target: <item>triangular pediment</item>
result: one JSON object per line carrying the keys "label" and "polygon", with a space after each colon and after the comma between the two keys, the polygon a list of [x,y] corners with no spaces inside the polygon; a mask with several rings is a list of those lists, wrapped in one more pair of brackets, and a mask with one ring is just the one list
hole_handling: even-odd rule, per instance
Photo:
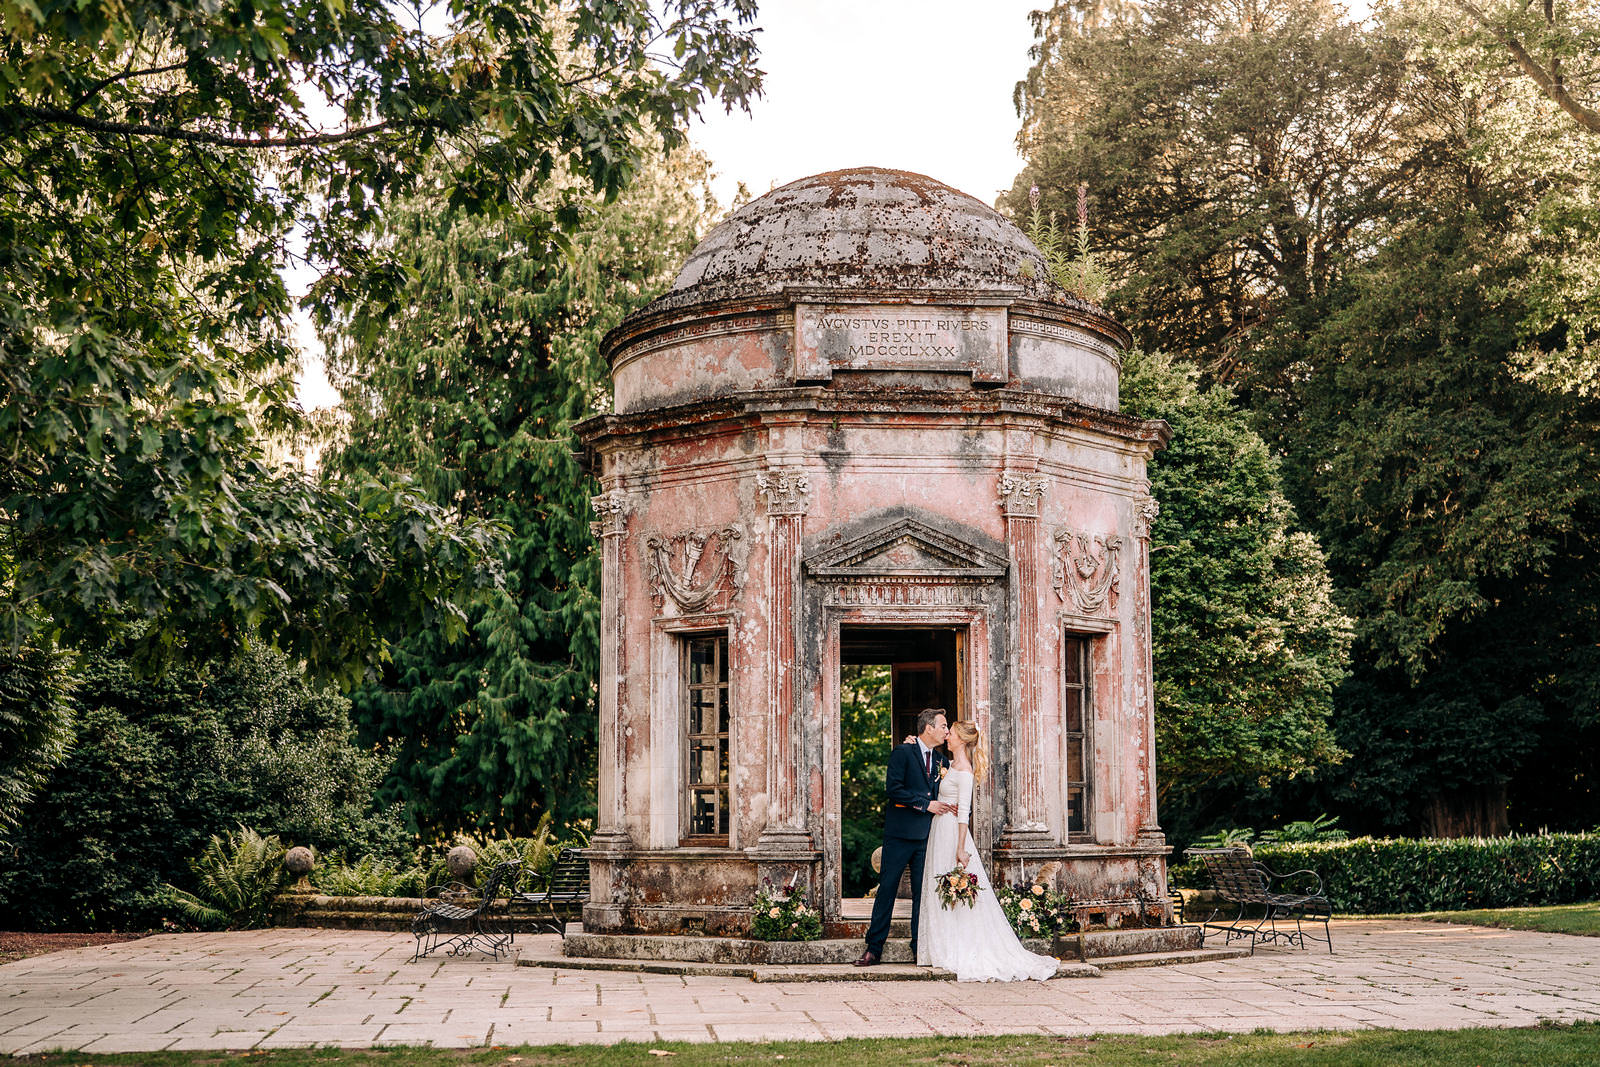
{"label": "triangular pediment", "polygon": [[843,578],[881,576],[931,576],[991,579],[1006,574],[1007,562],[1005,558],[913,519],[903,518],[867,534],[813,555],[805,561],[807,571],[818,578]]}

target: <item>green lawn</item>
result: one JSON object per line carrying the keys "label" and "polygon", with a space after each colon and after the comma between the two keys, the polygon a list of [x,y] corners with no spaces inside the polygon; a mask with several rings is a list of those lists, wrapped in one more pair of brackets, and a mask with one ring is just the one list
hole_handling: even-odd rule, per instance
{"label": "green lawn", "polygon": [[1525,1064],[1531,1067],[1590,1067],[1600,1059],[1600,1023],[1505,1030],[1319,1032],[1217,1036],[1055,1038],[1021,1037],[843,1041],[834,1043],[627,1044],[614,1046],[557,1046],[463,1050],[399,1049],[349,1050],[289,1050],[253,1053],[148,1053],[121,1055],[70,1053],[0,1059],[0,1064],[47,1065],[51,1067],[205,1067],[240,1063],[264,1067],[307,1067],[332,1063],[386,1067],[549,1067],[564,1065],[672,1063],[675,1067],[708,1064],[783,1064],[788,1067],[940,1065],[944,1067],[1065,1067],[1069,1064],[1145,1067],[1150,1064],[1221,1065],[1380,1067],[1403,1063],[1407,1067],[1484,1067]]}
{"label": "green lawn", "polygon": [[1421,913],[1389,917],[1433,920],[1513,929],[1600,937],[1600,901],[1581,904]]}

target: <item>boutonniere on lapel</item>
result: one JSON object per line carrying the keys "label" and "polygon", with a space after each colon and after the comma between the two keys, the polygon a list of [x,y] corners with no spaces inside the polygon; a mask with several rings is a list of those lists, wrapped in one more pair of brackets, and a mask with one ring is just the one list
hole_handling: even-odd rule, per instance
{"label": "boutonniere on lapel", "polygon": [[944,775],[946,770],[946,765],[941,762],[935,762],[932,780],[934,784],[938,784]]}

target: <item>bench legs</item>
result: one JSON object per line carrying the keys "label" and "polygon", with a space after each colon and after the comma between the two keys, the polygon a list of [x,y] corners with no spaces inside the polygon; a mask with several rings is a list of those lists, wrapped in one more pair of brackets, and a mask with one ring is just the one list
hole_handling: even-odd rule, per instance
{"label": "bench legs", "polygon": [[[1269,944],[1280,941],[1304,949],[1308,947],[1307,939],[1326,943],[1332,954],[1330,915],[1310,914],[1295,909],[1267,905],[1261,918],[1252,924],[1245,914],[1249,906],[1241,904],[1236,914],[1230,919],[1218,920],[1219,909],[1201,923],[1203,943],[1207,930],[1217,930],[1223,932],[1225,946],[1236,940],[1250,939],[1251,956],[1257,944]],[[1320,923],[1324,926],[1324,935],[1319,938],[1305,926]],[[1294,923],[1294,929],[1278,928],[1279,921]]]}
{"label": "bench legs", "polygon": [[1252,927],[1247,924],[1244,905],[1240,905],[1237,913],[1230,920],[1217,921],[1222,909],[1217,909],[1201,923],[1203,946],[1207,930],[1221,931],[1224,935],[1224,946],[1230,945],[1235,940],[1250,939],[1250,954],[1253,955],[1260,924]]}
{"label": "bench legs", "polygon": [[[1260,936],[1265,944],[1281,939],[1289,945],[1304,949],[1308,948],[1307,938],[1326,943],[1331,954],[1333,950],[1331,940],[1330,915],[1311,914],[1299,910],[1279,907],[1269,907],[1265,921],[1270,928]],[[1316,938],[1313,932],[1306,929],[1303,924],[1321,923],[1324,928],[1324,937]],[[1280,920],[1293,920],[1294,930],[1279,930],[1276,923]]]}
{"label": "bench legs", "polygon": [[434,915],[421,915],[413,923],[412,932],[418,944],[412,959],[413,963],[441,949],[451,956],[458,956],[477,951],[490,954],[497,960],[514,946],[514,925],[508,920],[502,920],[481,915],[466,919],[450,919]]}

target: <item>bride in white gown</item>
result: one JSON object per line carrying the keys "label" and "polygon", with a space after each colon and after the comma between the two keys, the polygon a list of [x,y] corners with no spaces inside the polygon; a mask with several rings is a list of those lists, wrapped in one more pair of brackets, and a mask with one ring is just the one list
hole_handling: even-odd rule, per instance
{"label": "bride in white gown", "polygon": [[[1034,954],[1024,949],[1003,913],[968,831],[975,772],[982,773],[985,760],[979,745],[980,733],[970,722],[959,721],[951,727],[947,742],[953,760],[940,781],[937,799],[957,808],[956,813],[934,816],[927,841],[918,936],[917,965],[943,968],[955,972],[958,981],[990,981],[1045,980],[1057,974],[1057,960]],[[959,865],[978,878],[979,894],[971,907],[959,903],[947,910],[938,896],[936,881]]]}

